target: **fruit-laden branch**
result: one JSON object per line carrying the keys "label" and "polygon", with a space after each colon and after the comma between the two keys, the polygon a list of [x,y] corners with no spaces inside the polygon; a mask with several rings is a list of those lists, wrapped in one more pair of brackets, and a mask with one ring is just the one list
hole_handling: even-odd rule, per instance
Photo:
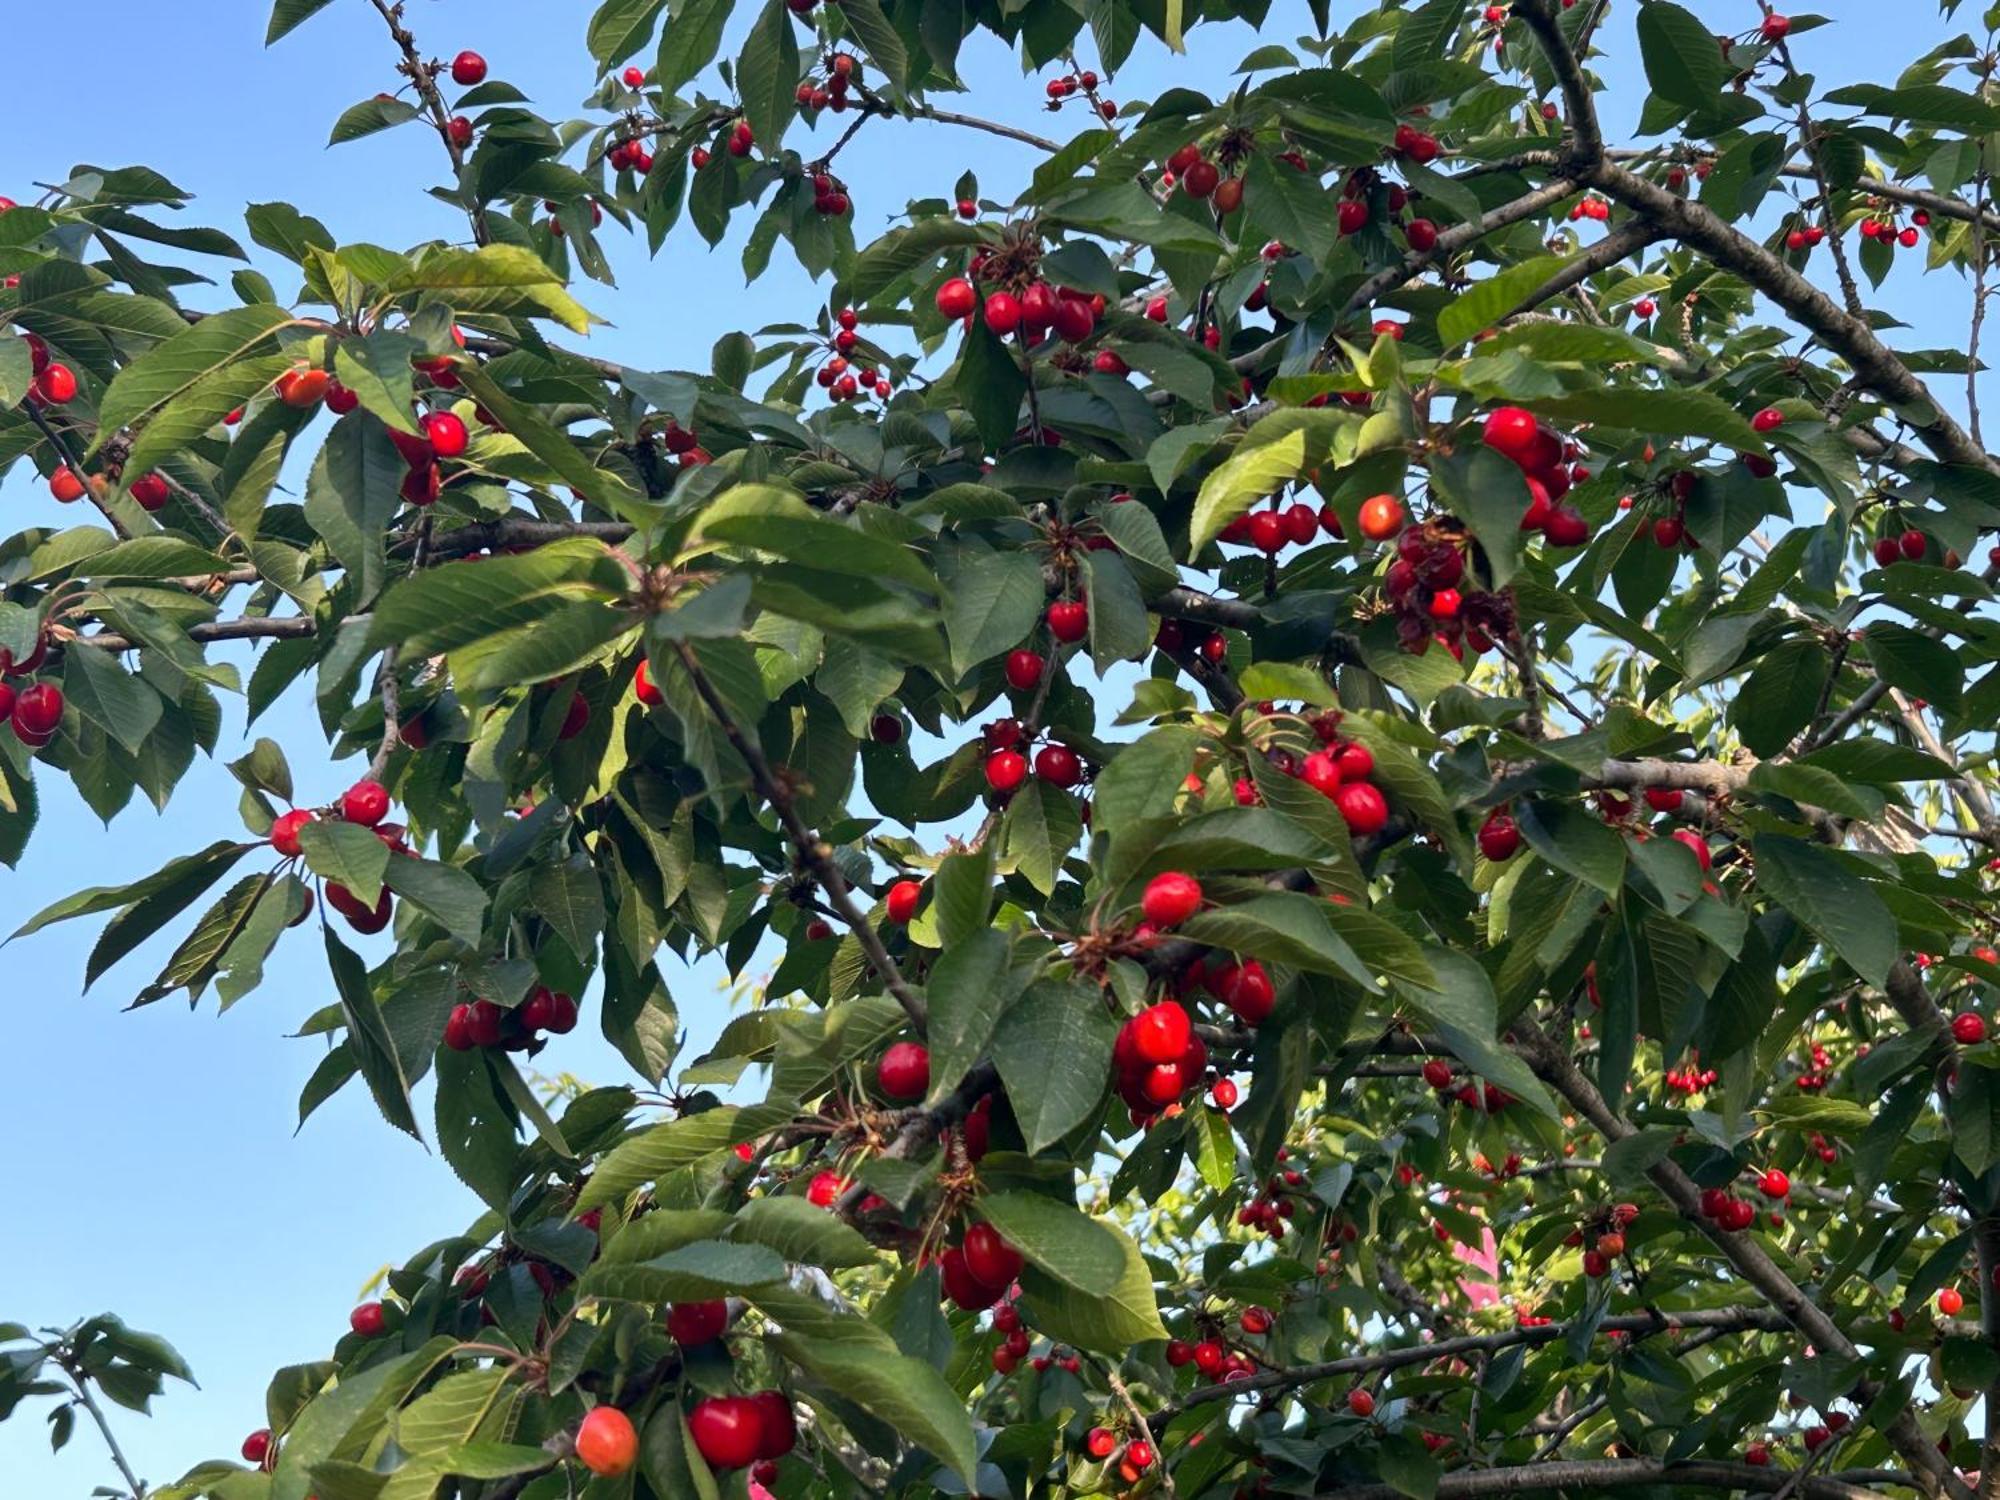
{"label": "fruit-laden branch", "polygon": [[[1911,1485],[1911,1477],[1894,1471],[1859,1471],[1847,1476],[1811,1476],[1781,1469],[1714,1462],[1688,1462],[1669,1465],[1653,1458],[1545,1461],[1489,1470],[1461,1470],[1439,1476],[1435,1491],[1438,1500],[1478,1500],[1483,1497],[1573,1489],[1580,1490],[1658,1485],[1709,1489],[1801,1494],[1812,1500],[1883,1500],[1877,1485]],[[1317,1500],[1399,1500],[1400,1492],[1388,1485],[1364,1485],[1321,1490]]]}
{"label": "fruit-laden branch", "polygon": [[888,953],[834,859],[832,849],[807,827],[797,813],[790,788],[775,772],[760,748],[744,733],[687,642],[677,642],[677,655],[702,701],[748,769],[757,792],[772,809],[796,851],[802,866],[816,878],[837,916],[850,928],[888,992],[898,1001],[920,1036],[925,1032],[927,1016],[924,1000],[907,985],[894,958]]}
{"label": "fruit-laden branch", "polygon": [[[401,69],[409,78],[423,101],[451,161],[460,193],[464,192],[464,154],[459,142],[452,134],[450,114],[437,87],[432,71],[422,58],[412,34],[402,23],[403,0],[371,0],[388,27],[392,38],[402,52],[404,60]],[[465,205],[476,242],[483,247],[491,242],[483,204],[473,202]]]}
{"label": "fruit-laden branch", "polygon": [[[1980,223],[1989,232],[2000,232],[2000,213],[1978,208],[1958,198],[1865,176],[1852,184],[1852,190],[1915,209],[1922,209],[1937,217],[1943,217],[1966,223]],[[1812,164],[1795,162],[1780,168],[1780,176],[1812,179],[1815,174]]]}
{"label": "fruit-laden branch", "polygon": [[[901,1124],[896,1135],[880,1154],[885,1159],[901,1159],[964,1119],[981,1100],[1000,1086],[997,1066],[988,1058],[974,1066],[955,1089],[937,1104],[917,1109]],[[835,1205],[837,1211],[851,1217],[870,1191],[865,1184],[857,1181],[847,1188]]]}
{"label": "fruit-laden branch", "polygon": [[[1723,1229],[1701,1212],[1701,1190],[1672,1158],[1664,1158],[1645,1169],[1647,1176],[1688,1222],[1709,1238],[1725,1260],[1824,1355],[1864,1365],[1863,1355],[1823,1308],[1811,1300],[1752,1236]],[[1614,1112],[1564,1048],[1555,1044],[1527,1017],[1512,1022],[1515,1049],[1541,1078],[1592,1124],[1609,1146],[1636,1133],[1636,1128]],[[1927,1495],[1950,1494],[1956,1500],[1970,1500],[1971,1492],[1919,1427],[1909,1406],[1902,1406],[1882,1429],[1891,1444],[1910,1466]],[[1876,1381],[1865,1379],[1857,1383],[1854,1397],[1865,1409],[1880,1391]]]}
{"label": "fruit-laden branch", "polygon": [[[1496,1353],[1517,1346],[1538,1346],[1567,1338],[1571,1324],[1555,1322],[1502,1330],[1491,1334],[1467,1335],[1284,1369],[1271,1369],[1241,1380],[1198,1386],[1154,1414],[1156,1424],[1190,1407],[1262,1391],[1291,1389],[1340,1376],[1375,1374],[1440,1360]],[[1769,1308],[1739,1307],[1646,1312],[1605,1317],[1596,1325],[1602,1333],[1620,1332],[1643,1338],[1687,1328],[1715,1329],[1725,1332],[1786,1332],[1792,1327],[1786,1318]]]}

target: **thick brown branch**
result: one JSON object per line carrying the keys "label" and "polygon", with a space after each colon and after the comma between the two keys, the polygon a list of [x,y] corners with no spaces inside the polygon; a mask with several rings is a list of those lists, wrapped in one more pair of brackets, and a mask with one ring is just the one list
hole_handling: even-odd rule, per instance
{"label": "thick brown branch", "polygon": [[[1804,1477],[1782,1469],[1715,1462],[1692,1462],[1668,1465],[1654,1458],[1547,1461],[1488,1470],[1464,1470],[1440,1476],[1435,1492],[1439,1500],[1478,1500],[1483,1497],[1574,1489],[1583,1492],[1597,1489],[1657,1485],[1726,1491],[1743,1490],[1774,1494],[1789,1490],[1816,1500],[1882,1500],[1874,1485],[1912,1483],[1908,1476],[1890,1471],[1867,1471],[1851,1477]],[[1400,1492],[1387,1484],[1344,1487],[1320,1492],[1319,1500],[1397,1500]]]}

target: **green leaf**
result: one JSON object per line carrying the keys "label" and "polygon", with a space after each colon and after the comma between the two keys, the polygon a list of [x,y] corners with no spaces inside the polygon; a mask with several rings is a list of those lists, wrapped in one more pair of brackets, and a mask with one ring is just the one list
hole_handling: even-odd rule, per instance
{"label": "green leaf", "polygon": [[1404,986],[1404,998],[1437,1029],[1453,1052],[1481,1077],[1495,1083],[1551,1120],[1561,1120],[1561,1108],[1525,1063],[1496,1038],[1498,1000],[1486,973],[1473,958],[1448,948],[1427,948],[1436,981],[1429,987]]}
{"label": "green leaf", "polygon": [[943,618],[955,674],[962,677],[976,665],[1022,644],[1041,621],[1046,595],[1039,562],[1027,552],[1013,551],[969,560],[953,581]]}
{"label": "green leaf", "polygon": [[63,691],[67,701],[85,718],[99,726],[130,753],[137,754],[160,721],[164,709],[159,694],[137,676],[126,673],[109,652],[78,647],[64,653]]}
{"label": "green leaf", "polygon": [[926,1449],[972,1484],[976,1467],[975,1439],[966,1405],[938,1371],[928,1363],[854,1340],[826,1339],[792,1329],[774,1339],[777,1349],[839,1394],[888,1425],[896,1434]]}
{"label": "green leaf", "polygon": [[785,0],[767,0],[745,42],[735,73],[746,120],[753,131],[759,153],[776,158],[787,126],[799,113],[794,95],[799,81],[799,52],[793,38],[792,24]]}
{"label": "green leaf", "polygon": [[1090,655],[1100,676],[1118,662],[1144,657],[1151,644],[1153,634],[1140,590],[1124,560],[1116,551],[1085,552],[1080,556],[1085,572]]}
{"label": "green leaf", "polygon": [[830,1269],[852,1268],[876,1264],[880,1257],[875,1248],[848,1223],[800,1197],[787,1195],[753,1199],[736,1211],[733,1221],[734,1235],[772,1249],[789,1262],[812,1264]]}
{"label": "green leaf", "polygon": [[621,63],[645,45],[666,6],[666,0],[604,0],[592,17],[586,35],[586,46],[602,71]]}
{"label": "green leaf", "polygon": [[476,878],[458,867],[410,855],[398,855],[388,861],[382,875],[383,882],[398,895],[440,924],[450,935],[469,946],[477,945],[481,936],[488,899],[486,891]]}
{"label": "green leaf", "polygon": [[1005,934],[987,927],[949,947],[934,966],[926,990],[929,1009],[927,1041],[930,1051],[931,1098],[935,1101],[952,1091],[985,1052],[999,1018],[1020,994],[1025,974],[1017,982],[1009,965],[1010,946]]}
{"label": "green leaf", "polygon": [[229,565],[210,551],[175,537],[156,535],[123,541],[93,554],[78,567],[79,575],[96,579],[150,579],[192,577],[227,571]]}
{"label": "green leaf", "polygon": [[383,1114],[391,1124],[422,1140],[411,1106],[409,1078],[374,996],[363,961],[328,928],[324,930],[325,945],[351,1047],[362,1075]]}
{"label": "green leaf", "polygon": [[106,437],[195,390],[209,376],[266,349],[279,329],[293,325],[296,320],[285,309],[268,304],[252,304],[209,316],[138,356],[120,370],[105,393],[100,408],[98,438],[91,451],[95,453]]}
{"label": "green leaf", "polygon": [[552,427],[530,408],[502,389],[478,363],[461,360],[455,368],[466,391],[495,417],[500,427],[555,471],[562,482],[605,511],[637,526],[652,520],[652,510],[622,479],[594,464],[567,435]]}
{"label": "green leaf", "polygon": [[1872,788],[1852,786],[1837,775],[1818,767],[1765,761],[1758,764],[1752,771],[1747,782],[1748,790],[1776,794],[1805,805],[1816,806],[1843,816],[1873,822],[1882,816],[1885,804],[1882,794]]}
{"label": "green leaf", "polygon": [[[1701,438],[1726,445],[1739,451],[1762,453],[1768,448],[1764,439],[1731,404],[1706,391],[1687,389],[1651,390],[1604,386],[1525,402],[1530,409],[1568,425],[1587,423],[1659,436]],[[1712,539],[1702,532],[1705,544]]]}
{"label": "green leaf", "polygon": [[1518,307],[1523,300],[1558,273],[1566,263],[1560,256],[1542,256],[1507,267],[1483,280],[1442,308],[1436,316],[1437,337],[1443,348],[1450,351],[1495,324]]}
{"label": "green leaf", "polygon": [[591,538],[570,538],[541,546],[528,553],[431,568],[401,580],[382,597],[370,621],[370,647],[394,645],[412,658],[453,652],[490,637],[537,624],[572,602],[619,598],[630,578],[603,543]]}
{"label": "green leaf", "polygon": [[1258,223],[1270,229],[1283,244],[1294,251],[1303,251],[1316,265],[1329,257],[1339,235],[1335,196],[1327,192],[1315,177],[1278,164],[1269,153],[1252,153],[1245,172],[1245,197]]}
{"label": "green leaf", "polygon": [[734,0],[685,0],[672,6],[662,35],[655,75],[658,87],[666,94],[674,94],[712,62],[718,50],[725,24],[733,7]]}
{"label": "green leaf", "polygon": [[579,960],[588,962],[595,950],[597,938],[606,920],[601,876],[595,866],[584,860],[571,863],[540,866],[529,879],[529,899]]}
{"label": "green leaf", "polygon": [[953,388],[959,402],[972,417],[983,443],[991,450],[1004,446],[1016,431],[1027,380],[1013,352],[975,312],[970,330],[965,333]]}
{"label": "green leaf", "polygon": [[276,0],[268,25],[265,46],[271,45],[329,4],[332,0]]}
{"label": "green leaf", "polygon": [[614,1201],[635,1188],[730,1148],[754,1130],[742,1117],[746,1113],[730,1106],[658,1124],[618,1145],[602,1159],[576,1201],[577,1214]]}
{"label": "green leaf", "polygon": [[1327,903],[1297,892],[1275,892],[1200,913],[1181,926],[1179,936],[1234,953],[1324,974],[1340,976],[1373,991],[1377,978],[1329,922]]}
{"label": "green leaf", "polygon": [[1757,882],[1764,892],[1822,938],[1863,980],[1883,989],[1897,953],[1897,926],[1886,905],[1870,884],[1851,873],[1835,856],[1805,841],[1773,834],[1758,834],[1752,844]]}
{"label": "green leaf", "polygon": [[843,22],[877,68],[898,87],[907,87],[910,77],[910,60],[901,35],[882,7],[880,0],[841,0],[840,12]]}
{"label": "green leaf", "polygon": [[1520,468],[1485,445],[1462,445],[1453,455],[1432,460],[1430,474],[1454,513],[1465,521],[1485,552],[1496,589],[1511,582],[1521,565],[1526,540],[1520,524],[1531,500]]}
{"label": "green leaf", "polygon": [[418,431],[413,414],[414,371],[410,359],[425,352],[422,343],[412,336],[391,329],[377,329],[362,338],[345,338],[334,346],[334,371],[343,386],[357,395],[362,406],[389,425],[409,434]]}
{"label": "green leaf", "polygon": [[337,423],[314,463],[307,480],[304,516],[349,574],[357,607],[373,600],[388,578],[384,535],[400,504],[398,491],[407,467],[389,441],[383,424],[370,414],[355,412]]}
{"label": "green leaf", "polygon": [[938,582],[909,547],[851,526],[815,517],[762,513],[727,516],[703,523],[703,537],[753,547],[804,567],[900,583],[932,596],[941,592]]}
{"label": "green leaf", "polygon": [[1128,1241],[1109,1222],[1087,1216],[1072,1205],[1035,1192],[988,1193],[976,1200],[976,1211],[1031,1263],[1055,1279],[1086,1295],[1104,1297],[1115,1293],[1125,1273]]}
{"label": "green leaf", "polygon": [[323,879],[341,884],[366,905],[373,906],[379,899],[389,856],[388,848],[372,830],[342,821],[324,818],[315,820],[299,830],[299,843],[308,866]]}
{"label": "green leaf", "polygon": [[1021,1283],[1028,1305],[1028,1321],[1051,1338],[1103,1353],[1123,1356],[1134,1345],[1168,1336],[1160,1321],[1151,1272],[1135,1244],[1120,1230],[1104,1223],[1118,1243],[1122,1263],[1112,1290],[1105,1294],[1087,1294],[1031,1265],[1022,1272]]}
{"label": "green leaf", "polygon": [[1028,1153],[1034,1155],[1065,1136],[1093,1114],[1104,1095],[1116,1027],[1094,985],[1050,980],[1036,983],[1000,1018],[992,1039],[992,1054],[1013,1105]]}
{"label": "green leaf", "polygon": [[1002,822],[1006,851],[1015,863],[1018,873],[1046,895],[1054,890],[1062,862],[1082,831],[1081,815],[1071,794],[1036,777],[1014,795]]}
{"label": "green leaf", "polygon": [[1720,54],[1713,31],[1691,12],[1666,0],[1653,0],[1638,10],[1638,38],[1647,79],[1655,95],[1686,110],[1699,110],[1713,106],[1727,84],[1731,70]]}
{"label": "green leaf", "polygon": [[1170,725],[1154,729],[1118,750],[1093,783],[1093,828],[1113,836],[1132,824],[1168,816],[1194,763],[1196,736],[1190,728]]}
{"label": "green leaf", "polygon": [[229,869],[245,853],[262,845],[219,840],[198,852],[175,859],[153,875],[125,886],[91,888],[63,898],[38,912],[12,934],[7,941],[23,937],[55,923],[124,906],[136,906],[160,894],[186,892],[178,904],[134,942],[156,930]]}
{"label": "green leaf", "polygon": [[329,137],[329,146],[350,142],[411,121],[419,118],[420,112],[415,106],[405,101],[389,97],[372,97],[347,108],[337,120]]}
{"label": "green leaf", "polygon": [[1948,646],[1921,631],[1892,622],[1878,621],[1867,628],[1868,655],[1878,675],[1892,686],[1936,704],[1947,711],[1956,710],[1962,695],[1964,668],[1958,656]]}
{"label": "green leaf", "polygon": [[1517,814],[1517,825],[1531,848],[1552,866],[1587,883],[1610,896],[1615,896],[1623,885],[1626,855],[1624,841],[1598,818],[1572,802],[1532,801],[1522,804]]}

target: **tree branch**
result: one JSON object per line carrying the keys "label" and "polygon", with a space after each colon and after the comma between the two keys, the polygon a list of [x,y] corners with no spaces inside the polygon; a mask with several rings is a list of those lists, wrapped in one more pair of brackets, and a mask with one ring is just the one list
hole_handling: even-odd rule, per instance
{"label": "tree branch", "polygon": [[[1595,1489],[1658,1485],[1728,1491],[1781,1492],[1798,1480],[1798,1491],[1813,1500],[1884,1500],[1873,1484],[1912,1484],[1911,1477],[1891,1471],[1863,1471],[1848,1479],[1834,1476],[1803,1478],[1782,1469],[1715,1462],[1691,1462],[1669,1465],[1652,1458],[1545,1461],[1485,1470],[1463,1470],[1439,1476],[1435,1492],[1439,1500],[1478,1500],[1483,1497],[1573,1489],[1586,1492]],[[1319,1492],[1318,1500],[1398,1500],[1399,1491],[1385,1484],[1340,1487]]]}

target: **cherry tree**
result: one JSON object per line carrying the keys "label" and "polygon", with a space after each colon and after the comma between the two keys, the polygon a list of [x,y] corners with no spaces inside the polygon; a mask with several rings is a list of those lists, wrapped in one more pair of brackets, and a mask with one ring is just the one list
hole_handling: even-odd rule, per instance
{"label": "cherry tree", "polygon": [[[576,118],[545,118],[475,50],[434,52],[401,3],[373,0],[397,79],[338,118],[333,143],[399,130],[466,221],[454,243],[353,244],[301,207],[252,204],[246,229],[297,287],[238,270],[229,299],[148,258],[152,244],[226,264],[238,241],[178,220],[188,194],[152,170],[87,168],[0,216],[0,464],[41,475],[52,507],[0,547],[0,856],[18,859],[54,776],[108,820],[218,751],[222,700],[312,699],[326,742],[235,758],[244,826],[131,885],[69,895],[19,927],[105,916],[88,979],[161,933],[177,945],[136,1001],[243,997],[279,949],[327,975],[302,1113],[349,1086],[441,1154],[486,1208],[462,1235],[412,1249],[318,1360],[280,1370],[242,1451],[148,1490],[108,1420],[190,1374],[167,1342],[104,1317],[61,1330],[0,1325],[0,1419],[46,1409],[58,1444],[85,1418],[132,1495],[253,1500],[890,1494],[1438,1497],[1678,1486],[1840,1500],[1891,1492],[1964,1500],[2000,1478],[2000,1051],[1995,1051],[2000,462],[1982,441],[1978,394],[2000,115],[1985,32],[1830,91],[1810,74],[1817,20],[1754,8],[1723,38],[1671,0],[1287,6],[1244,0],[939,5],[932,0],[604,0],[583,37],[599,83]],[[590,287],[690,231],[712,246],[746,223],[745,272],[794,255],[824,298],[655,371],[587,353]],[[1041,154],[1028,179],[927,197],[840,174],[861,131],[995,132]],[[1262,31],[1225,93],[1133,98],[1115,82],[1137,46],[1195,49],[1232,17]],[[981,31],[1015,51],[1046,93],[1047,135],[961,111],[960,47]],[[1967,295],[1963,349],[1907,349],[1875,289],[1911,254]],[[709,954],[761,992],[704,1056],[683,1057],[669,973]],[[601,1028],[634,1078],[553,1093],[523,1069],[581,1024]],[[1593,58],[1635,52],[1648,86],[1636,145],[1606,141]],[[292,49],[326,0],[277,0],[268,41]]]}

